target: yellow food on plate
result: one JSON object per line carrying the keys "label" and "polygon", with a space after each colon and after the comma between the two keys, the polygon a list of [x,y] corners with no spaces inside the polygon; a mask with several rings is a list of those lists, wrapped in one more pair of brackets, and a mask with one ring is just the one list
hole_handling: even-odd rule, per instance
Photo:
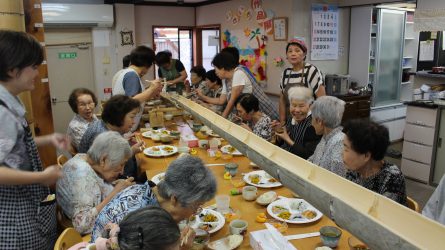
{"label": "yellow food on plate", "polygon": [[235,152],[236,150],[234,147],[230,146],[228,146],[227,149],[228,152],[231,153]]}
{"label": "yellow food on plate", "polygon": [[214,222],[218,221],[218,219],[215,215],[211,213],[209,213],[205,214],[202,218],[201,217],[202,221],[207,222]]}
{"label": "yellow food on plate", "polygon": [[260,181],[260,176],[256,174],[253,174],[249,176],[249,178],[250,182],[254,184],[258,184]]}
{"label": "yellow food on plate", "polygon": [[273,206],[272,208],[272,212],[275,214],[277,214],[283,212],[288,212],[288,209],[284,207],[276,205],[277,206]]}
{"label": "yellow food on plate", "polygon": [[200,131],[196,133],[196,137],[200,139],[204,139],[208,138],[208,135]]}
{"label": "yellow food on plate", "polygon": [[274,178],[270,178],[269,180],[268,178],[268,182],[273,183],[277,182],[278,181]]}
{"label": "yellow food on plate", "polygon": [[166,146],[162,149],[168,153],[170,153],[174,151],[174,148],[169,146]]}
{"label": "yellow food on plate", "polygon": [[290,212],[286,211],[279,213],[278,216],[279,217],[285,220],[288,220],[290,218],[291,214]]}
{"label": "yellow food on plate", "polygon": [[198,153],[196,149],[191,149],[190,152],[191,155],[196,155]]}
{"label": "yellow food on plate", "polygon": [[312,219],[316,217],[317,213],[314,211],[310,210],[306,210],[302,212],[302,215],[308,219]]}
{"label": "yellow food on plate", "polygon": [[165,130],[160,133],[168,135],[169,134],[168,131]]}

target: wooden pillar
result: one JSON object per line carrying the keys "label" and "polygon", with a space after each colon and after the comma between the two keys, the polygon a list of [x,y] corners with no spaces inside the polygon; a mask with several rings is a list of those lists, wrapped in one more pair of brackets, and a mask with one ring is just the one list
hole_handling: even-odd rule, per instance
{"label": "wooden pillar", "polygon": [[[36,136],[40,136],[52,134],[54,131],[51,102],[49,86],[48,73],[46,59],[46,53],[45,53],[43,62],[39,68],[39,75],[35,82],[35,89],[30,92],[32,108],[30,111],[32,114],[34,126],[34,131]],[[25,15],[25,28],[27,33],[35,37],[40,42],[46,52],[42,11],[41,4],[42,0],[23,0],[23,3]],[[39,147],[39,153],[44,166],[48,166],[57,163],[56,156],[56,152],[53,146]],[[22,2],[17,0],[13,1]]]}

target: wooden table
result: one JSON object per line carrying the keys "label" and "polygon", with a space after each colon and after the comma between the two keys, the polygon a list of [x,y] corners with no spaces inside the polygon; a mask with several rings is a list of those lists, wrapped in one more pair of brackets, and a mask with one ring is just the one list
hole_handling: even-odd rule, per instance
{"label": "wooden table", "polygon": [[[266,212],[266,206],[262,206],[253,201],[245,201],[240,194],[236,196],[230,196],[230,207],[241,212],[241,219],[248,221],[248,233],[253,231],[265,229],[265,225],[255,221],[257,214],[262,212],[266,213],[268,218],[273,218]],[[177,158],[179,154],[168,157],[158,158],[150,158],[141,153],[137,156],[142,171],[146,171],[148,179],[159,173],[164,172],[170,163]],[[250,166],[250,161],[247,157],[241,156],[235,156],[229,160],[217,159],[209,157],[204,149],[196,148],[198,152],[196,156],[202,159],[206,164],[236,162],[239,166],[237,176],[241,176],[241,173],[247,173],[258,169]],[[319,221],[307,224],[288,224],[288,230],[284,235],[318,232],[321,227],[326,226],[335,226],[335,223],[324,215]],[[229,194],[230,190],[234,188],[229,180],[223,180],[224,166],[209,166],[216,178],[218,183],[217,194]],[[320,237],[307,238],[289,241],[298,249],[313,249],[322,245]],[[293,197],[291,191],[284,187],[269,189],[258,188],[258,196],[268,191],[273,190],[279,195],[287,197]],[[342,230],[342,235],[337,249],[349,249],[347,240],[352,235],[345,230]],[[211,241],[217,240],[228,235],[229,229],[227,222],[222,229],[211,235]],[[251,249],[250,244],[250,240],[249,233],[245,235],[243,243],[238,249]],[[150,139],[146,139],[141,136],[147,147],[158,145],[164,145],[161,143],[155,143]],[[205,206],[215,204],[215,200],[213,199],[206,203]],[[170,129],[176,130],[176,125],[165,126]],[[174,140],[171,144],[178,145],[178,140]],[[223,140],[223,145],[226,143]]]}

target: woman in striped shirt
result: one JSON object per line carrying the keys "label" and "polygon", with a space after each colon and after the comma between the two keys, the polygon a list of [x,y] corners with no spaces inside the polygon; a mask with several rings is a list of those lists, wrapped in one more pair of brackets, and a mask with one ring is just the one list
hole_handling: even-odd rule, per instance
{"label": "woman in striped shirt", "polygon": [[314,65],[305,62],[307,52],[307,48],[304,42],[298,39],[293,39],[287,44],[286,51],[286,56],[288,61],[293,67],[285,69],[282,75],[280,85],[281,90],[279,108],[280,120],[283,124],[285,122],[289,113],[287,109],[289,104],[288,101],[289,89],[299,86],[310,88],[312,91],[314,98],[326,95],[325,90],[323,77],[321,71]]}
{"label": "woman in striped shirt", "polygon": [[279,145],[284,149],[294,154],[306,159],[313,154],[315,149],[321,138],[321,136],[316,135],[315,130],[311,122],[312,118],[310,110],[310,106],[313,101],[312,91],[308,88],[302,87],[297,87],[289,90],[290,113],[291,113],[282,132],[280,131],[281,125],[279,121],[273,121],[272,125],[275,130],[277,137],[280,138]]}

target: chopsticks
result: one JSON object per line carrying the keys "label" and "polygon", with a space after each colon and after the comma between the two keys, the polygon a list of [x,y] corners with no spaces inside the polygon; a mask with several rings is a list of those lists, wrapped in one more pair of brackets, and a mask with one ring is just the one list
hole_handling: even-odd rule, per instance
{"label": "chopsticks", "polygon": [[135,135],[136,142],[139,143],[141,142],[142,143],[140,147],[139,148],[142,152],[145,148],[145,144],[143,140],[141,139],[139,135]]}
{"label": "chopsticks", "polygon": [[[187,233],[181,240],[180,247],[184,246],[184,245],[187,241],[187,240],[192,232],[194,230],[191,228],[190,227]],[[187,223],[188,225],[188,222]]]}

